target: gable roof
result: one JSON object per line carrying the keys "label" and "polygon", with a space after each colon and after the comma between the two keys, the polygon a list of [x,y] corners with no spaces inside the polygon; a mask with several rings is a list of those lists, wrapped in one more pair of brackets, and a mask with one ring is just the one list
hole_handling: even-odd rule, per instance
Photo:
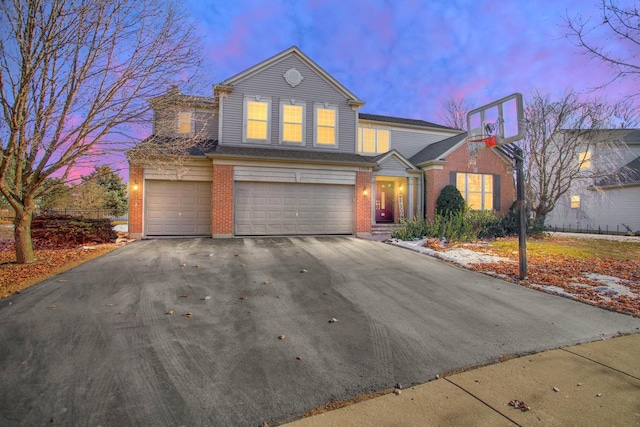
{"label": "gable roof", "polygon": [[626,165],[620,168],[614,172],[605,176],[596,182],[595,186],[600,187],[623,186],[635,184],[640,184],[640,157],[637,157]]}
{"label": "gable roof", "polygon": [[400,153],[394,149],[384,153],[371,158],[380,166],[382,165],[390,159],[394,158],[403,164],[409,169],[416,169],[418,168],[405,157]]}
{"label": "gable roof", "polygon": [[361,100],[306,55],[296,46],[293,46],[245,70],[219,83],[219,85],[226,86],[232,86],[281,61],[290,56],[295,56],[306,65],[313,70],[320,76],[354,104],[362,106],[365,102]]}
{"label": "gable roof", "polygon": [[382,122],[387,123],[407,125],[411,126],[420,127],[424,127],[441,129],[450,130],[460,130],[422,120],[403,118],[372,114],[360,113],[358,117],[362,120],[366,120]]}
{"label": "gable roof", "polygon": [[460,134],[431,144],[424,148],[409,159],[414,164],[418,166],[426,162],[434,160],[444,160],[445,155],[454,148],[465,141],[467,134],[466,132]]}

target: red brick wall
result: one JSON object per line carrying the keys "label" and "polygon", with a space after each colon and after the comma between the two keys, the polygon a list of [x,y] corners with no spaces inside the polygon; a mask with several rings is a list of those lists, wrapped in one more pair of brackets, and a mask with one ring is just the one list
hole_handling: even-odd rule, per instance
{"label": "red brick wall", "polygon": [[[372,172],[358,171],[356,174],[356,186],[355,190],[356,206],[356,233],[367,233],[371,232],[371,192]],[[363,194],[365,189],[367,194]]]}
{"label": "red brick wall", "polygon": [[[141,238],[143,231],[143,178],[143,166],[129,163],[129,215],[128,224],[130,236],[133,238]],[[137,184],[137,190],[133,188]]]}
{"label": "red brick wall", "polygon": [[435,212],[435,204],[441,190],[450,183],[450,172],[455,172],[489,174],[500,174],[500,209],[495,212],[501,215],[505,214],[515,199],[514,175],[511,171],[511,164],[498,154],[495,149],[486,149],[480,150],[476,163],[477,171],[474,167],[469,165],[469,154],[465,143],[447,157],[442,170],[432,169],[425,172],[426,182],[426,214],[429,218],[433,219]]}
{"label": "red brick wall", "polygon": [[233,190],[234,186],[233,177],[234,170],[233,165],[217,165],[213,164],[213,171],[212,196],[212,236],[233,236],[233,198],[234,200]]}

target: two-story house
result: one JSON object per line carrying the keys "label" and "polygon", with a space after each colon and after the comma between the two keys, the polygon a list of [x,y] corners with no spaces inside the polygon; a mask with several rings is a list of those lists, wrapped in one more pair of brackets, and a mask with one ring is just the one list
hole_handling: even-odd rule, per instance
{"label": "two-story house", "polygon": [[210,236],[214,237],[276,235],[367,235],[379,224],[394,224],[405,218],[433,216],[436,200],[442,188],[451,183],[456,184],[472,208],[506,212],[515,197],[511,162],[495,150],[483,150],[472,165],[463,132],[426,121],[361,113],[364,102],[309,58],[296,47],[292,47],[215,85],[213,98],[182,95],[172,88],[165,96],[151,101],[155,114],[154,132],[150,139],[159,143],[194,137],[205,142],[179,165],[161,166],[130,162],[130,204],[129,229],[132,237],[177,236]]}
{"label": "two-story house", "polygon": [[582,151],[578,152],[575,162],[584,174],[572,183],[570,189],[557,203],[554,208],[546,217],[546,226],[551,229],[586,232],[621,233],[640,232],[640,129],[604,129],[590,131],[590,142]]}

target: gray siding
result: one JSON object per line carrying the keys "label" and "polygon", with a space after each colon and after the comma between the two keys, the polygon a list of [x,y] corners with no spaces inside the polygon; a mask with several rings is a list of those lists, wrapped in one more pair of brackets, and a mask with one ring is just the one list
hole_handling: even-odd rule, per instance
{"label": "gray siding", "polygon": [[200,138],[209,139],[216,139],[217,135],[217,115],[213,111],[209,110],[196,110],[192,113],[193,117],[192,123],[194,128],[194,135],[196,135]]}
{"label": "gray siding", "polygon": [[596,230],[600,229],[604,232],[626,232],[625,224],[635,231],[640,231],[640,190],[640,186],[606,190],[604,195],[594,191],[587,191],[581,194],[581,206],[577,209],[570,209],[570,194],[565,195],[561,198],[553,211],[547,216],[546,221],[547,226],[569,229],[590,230]]}
{"label": "gray siding", "polygon": [[425,147],[433,143],[452,136],[454,134],[444,134],[433,132],[411,131],[404,129],[390,128],[391,149],[395,149],[405,157],[410,158]]}
{"label": "gray siding", "polygon": [[190,112],[192,115],[191,126],[192,124],[192,131],[191,136],[196,136],[200,138],[210,139],[211,138],[215,139],[217,132],[217,115],[213,110],[197,109],[189,107],[168,107],[164,108],[160,108],[154,111],[154,134],[162,136],[184,136],[186,135],[177,133],[178,117],[178,112]]}
{"label": "gray siding", "polygon": [[395,158],[390,158],[381,166],[380,170],[376,172],[376,176],[401,176],[403,177],[407,176],[407,166],[402,163]]}
{"label": "gray siding", "polygon": [[[223,128],[220,143],[227,145],[242,145],[243,119],[243,105],[245,95],[250,96],[259,95],[264,98],[271,98],[271,145],[279,145],[279,104],[281,99],[294,99],[306,102],[306,131],[304,147],[310,150],[327,151],[333,149],[325,147],[313,148],[314,116],[314,103],[323,102],[338,106],[338,152],[344,152],[355,153],[356,135],[355,126],[356,114],[347,103],[347,99],[329,83],[302,62],[296,56],[288,56],[281,61],[235,85],[233,91],[224,102]],[[286,82],[283,76],[286,71],[294,67],[301,73],[304,79],[298,86],[292,87]]]}

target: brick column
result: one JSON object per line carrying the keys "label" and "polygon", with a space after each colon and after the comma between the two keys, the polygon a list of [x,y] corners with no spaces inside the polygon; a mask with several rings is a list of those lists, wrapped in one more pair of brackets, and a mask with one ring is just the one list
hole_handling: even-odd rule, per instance
{"label": "brick column", "polygon": [[[356,174],[356,186],[355,190],[356,208],[356,234],[361,233],[370,233],[372,221],[371,216],[372,173],[367,171],[358,171]],[[364,194],[366,189],[366,195]]]}
{"label": "brick column", "polygon": [[233,176],[234,170],[233,165],[221,165],[213,164],[213,171],[212,196],[212,237],[229,237],[233,236],[233,201],[234,197],[233,192]]}
{"label": "brick column", "polygon": [[129,163],[129,203],[128,226],[129,233],[131,238],[141,238],[143,233],[143,192],[144,188],[143,177],[143,166]]}

